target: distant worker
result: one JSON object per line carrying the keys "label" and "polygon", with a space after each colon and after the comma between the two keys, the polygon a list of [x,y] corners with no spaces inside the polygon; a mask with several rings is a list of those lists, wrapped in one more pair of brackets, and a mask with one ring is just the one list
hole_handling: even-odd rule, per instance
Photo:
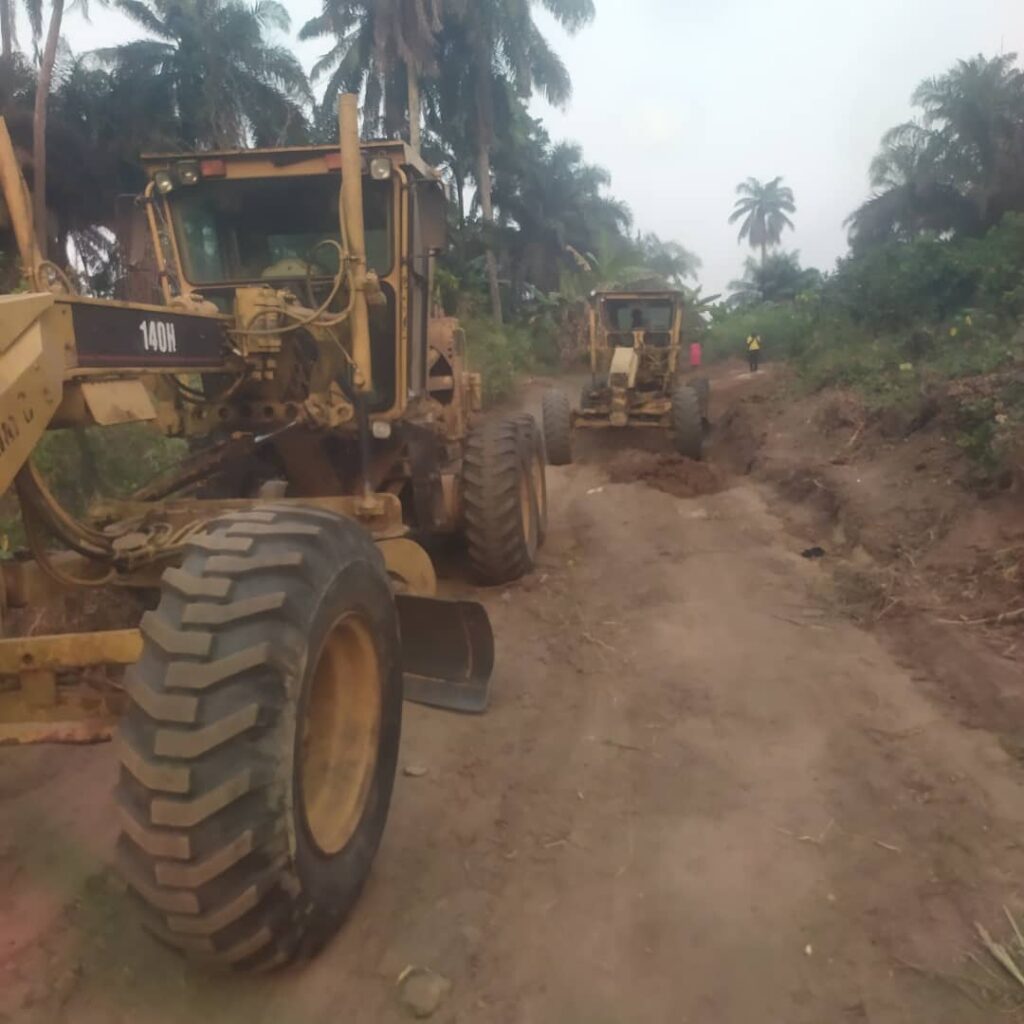
{"label": "distant worker", "polygon": [[700,341],[692,341],[689,347],[689,365],[692,370],[696,370],[700,368],[702,364],[702,347]]}
{"label": "distant worker", "polygon": [[748,336],[746,344],[750,369],[751,373],[759,371],[760,355],[762,345],[760,336],[757,332]]}

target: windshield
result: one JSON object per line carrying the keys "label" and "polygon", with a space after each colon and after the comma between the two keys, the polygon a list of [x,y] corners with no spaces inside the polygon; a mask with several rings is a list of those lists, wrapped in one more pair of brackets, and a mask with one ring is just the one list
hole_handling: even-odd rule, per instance
{"label": "windshield", "polygon": [[604,324],[611,332],[630,332],[634,330],[643,330],[661,332],[670,331],[673,324],[675,305],[671,300],[665,299],[655,300],[633,299],[607,299],[602,302]]}
{"label": "windshield", "polygon": [[[307,277],[332,278],[338,271],[338,249],[320,243],[326,240],[339,241],[339,177],[326,176],[207,181],[176,191],[169,202],[186,280],[195,285],[231,284]],[[390,270],[392,261],[391,230],[391,182],[364,181],[364,202],[368,267],[384,277]]]}

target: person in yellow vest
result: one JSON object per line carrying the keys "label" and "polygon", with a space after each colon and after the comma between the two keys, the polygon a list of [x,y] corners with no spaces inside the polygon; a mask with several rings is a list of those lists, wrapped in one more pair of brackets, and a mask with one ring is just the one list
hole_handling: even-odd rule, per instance
{"label": "person in yellow vest", "polygon": [[757,372],[759,368],[761,347],[762,347],[761,338],[758,333],[753,333],[748,336],[746,343],[749,363],[751,372]]}

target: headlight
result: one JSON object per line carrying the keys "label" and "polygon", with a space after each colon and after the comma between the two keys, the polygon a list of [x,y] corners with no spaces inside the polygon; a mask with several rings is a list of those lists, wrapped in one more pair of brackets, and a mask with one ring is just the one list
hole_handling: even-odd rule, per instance
{"label": "headlight", "polygon": [[375,420],[371,425],[371,432],[373,437],[379,440],[385,440],[391,437],[392,432],[392,428],[389,422],[381,420]]}
{"label": "headlight", "polygon": [[198,162],[192,161],[177,163],[177,174],[179,182],[183,185],[190,186],[197,184],[200,179],[200,166]]}
{"label": "headlight", "polygon": [[390,159],[383,157],[376,157],[371,160],[370,165],[370,171],[371,177],[375,180],[382,181],[390,179],[392,172],[392,167]]}
{"label": "headlight", "polygon": [[165,195],[171,192],[175,186],[174,180],[170,173],[166,171],[159,171],[154,176],[154,182],[156,189],[160,194]]}

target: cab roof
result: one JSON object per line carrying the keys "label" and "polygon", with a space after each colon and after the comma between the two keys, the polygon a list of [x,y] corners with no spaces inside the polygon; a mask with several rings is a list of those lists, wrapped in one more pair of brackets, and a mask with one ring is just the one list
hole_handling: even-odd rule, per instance
{"label": "cab roof", "polygon": [[609,299],[613,300],[634,301],[659,300],[684,301],[686,296],[681,290],[662,289],[660,290],[597,290],[592,293],[592,297],[596,300],[604,300]]}
{"label": "cab roof", "polygon": [[[268,164],[275,169],[282,170],[340,151],[337,144],[321,144],[321,145],[226,149],[193,151],[144,153],[139,158],[148,173],[180,161],[219,159],[231,164],[258,163]],[[371,156],[387,156],[400,165],[409,166],[427,178],[437,177],[437,173],[416,150],[402,140],[376,140],[361,143],[361,150]]]}

